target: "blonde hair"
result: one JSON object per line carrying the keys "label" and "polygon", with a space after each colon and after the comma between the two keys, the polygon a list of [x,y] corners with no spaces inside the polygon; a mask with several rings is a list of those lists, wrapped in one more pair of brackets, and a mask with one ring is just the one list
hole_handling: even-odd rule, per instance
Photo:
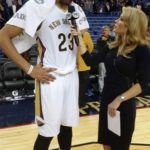
{"label": "blonde hair", "polygon": [[137,46],[138,45],[150,45],[150,40],[147,35],[148,25],[148,21],[147,17],[144,12],[136,8],[130,7],[123,7],[122,12],[122,18],[125,24],[125,32],[123,36],[121,36],[117,35],[115,41],[109,44],[109,48],[113,48],[118,47],[118,55],[122,55],[126,57],[128,57],[128,54],[134,50]]}

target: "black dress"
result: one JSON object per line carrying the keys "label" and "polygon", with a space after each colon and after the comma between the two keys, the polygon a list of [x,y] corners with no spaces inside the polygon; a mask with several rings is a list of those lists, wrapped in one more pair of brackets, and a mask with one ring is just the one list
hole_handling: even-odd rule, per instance
{"label": "black dress", "polygon": [[88,65],[98,64],[99,62],[103,62],[105,63],[106,71],[106,76],[104,80],[104,86],[102,94],[101,104],[100,106],[99,123],[98,142],[105,145],[110,145],[112,150],[129,150],[129,145],[130,147],[131,140],[135,125],[136,109],[135,97],[129,100],[122,103],[118,109],[119,111],[120,109],[121,121],[121,136],[118,136],[107,129],[107,110],[108,104],[112,102],[116,97],[126,91],[136,82],[138,82],[143,90],[145,90],[148,86],[148,84],[150,80],[150,50],[147,46],[143,45],[139,45],[135,50],[129,54],[129,58],[128,58],[121,56],[117,56],[117,48],[111,49],[106,48],[102,50],[96,55],[91,57],[87,53],[83,55],[83,59],[85,60]]}

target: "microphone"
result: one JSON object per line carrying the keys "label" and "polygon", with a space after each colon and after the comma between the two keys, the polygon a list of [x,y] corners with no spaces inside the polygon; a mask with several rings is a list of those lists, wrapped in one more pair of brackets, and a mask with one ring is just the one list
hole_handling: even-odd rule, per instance
{"label": "microphone", "polygon": [[[76,19],[80,18],[79,17],[79,12],[78,14],[75,10],[75,7],[71,5],[68,7],[68,14],[66,16],[67,19],[71,21],[71,24],[75,27],[73,28],[77,29]],[[74,36],[74,39],[77,46],[79,45],[79,41],[78,36]]]}

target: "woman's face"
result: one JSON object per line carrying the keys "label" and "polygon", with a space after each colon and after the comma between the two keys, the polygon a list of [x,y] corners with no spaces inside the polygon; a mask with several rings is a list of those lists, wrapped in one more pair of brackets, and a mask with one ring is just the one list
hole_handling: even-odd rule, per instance
{"label": "woman's face", "polygon": [[117,34],[121,36],[124,35],[125,31],[125,24],[122,16],[121,14],[120,18],[119,18],[115,21],[115,25],[113,31]]}

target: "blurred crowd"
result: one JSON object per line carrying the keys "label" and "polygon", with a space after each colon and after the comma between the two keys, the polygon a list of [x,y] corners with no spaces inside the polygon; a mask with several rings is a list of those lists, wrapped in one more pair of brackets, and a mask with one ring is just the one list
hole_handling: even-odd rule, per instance
{"label": "blurred crowd", "polygon": [[141,9],[147,13],[150,13],[150,9],[148,8],[147,8],[149,4],[145,2],[147,1],[141,0],[75,0],[75,2],[79,4],[86,12],[98,13],[107,12],[116,12],[121,10],[123,6],[132,6],[137,7]]}
{"label": "blurred crowd", "polygon": [[0,0],[0,28],[4,27],[3,26],[10,17],[24,4],[27,0]]}
{"label": "blurred crowd", "polygon": [[[86,13],[109,13],[120,12],[123,6],[131,6],[136,7],[143,10],[149,17],[150,15],[150,2],[146,2],[145,0],[73,0],[81,6]],[[4,27],[3,26],[10,17],[28,0],[0,0],[0,28]]]}

